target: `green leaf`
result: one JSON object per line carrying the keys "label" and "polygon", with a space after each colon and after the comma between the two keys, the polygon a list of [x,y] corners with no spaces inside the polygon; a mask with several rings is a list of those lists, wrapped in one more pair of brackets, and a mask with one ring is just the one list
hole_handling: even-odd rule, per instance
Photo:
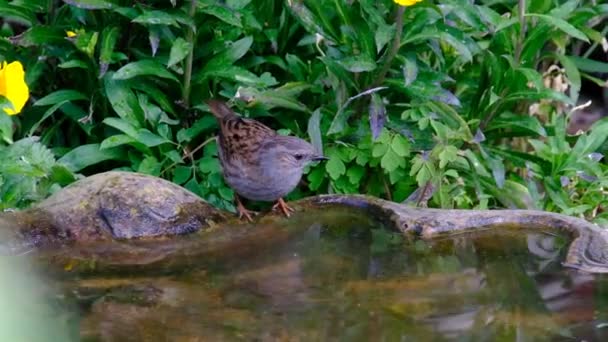
{"label": "green leaf", "polygon": [[62,102],[80,100],[87,100],[87,97],[81,93],[75,90],[63,89],[65,90],[59,90],[45,96],[34,103],[35,106],[40,106],[53,105]]}
{"label": "green leaf", "polygon": [[138,130],[136,135],[134,137],[137,141],[143,144],[148,147],[152,147],[172,142],[158,135],[153,133],[147,129],[142,129]]}
{"label": "green leaf", "polygon": [[[1,140],[9,144],[12,144],[13,140],[13,122],[11,118],[12,117],[4,114],[5,113],[0,113],[0,136]],[[2,111],[1,107],[0,111]]]}
{"label": "green leaf", "polygon": [[[106,27],[102,33],[102,37],[100,49],[100,55],[99,59],[101,64],[102,64],[101,68],[106,69],[111,62],[114,51],[114,49],[119,37],[119,27]],[[106,70],[102,70],[101,74],[104,75]]]}
{"label": "green leaf", "polygon": [[225,58],[229,61],[234,62],[242,58],[250,49],[253,42],[253,36],[248,36],[243,38],[232,43],[225,51],[217,56],[221,58]]}
{"label": "green leaf", "polygon": [[153,156],[148,155],[142,160],[137,169],[137,172],[151,175],[155,176],[159,176],[161,171],[161,165],[157,159]]}
{"label": "green leaf", "polygon": [[223,6],[212,5],[201,8],[201,12],[211,15],[231,25],[241,28],[242,26],[241,20],[237,14],[237,13]]}
{"label": "green leaf", "polygon": [[393,138],[391,144],[391,148],[397,155],[401,157],[405,157],[409,156],[410,152],[410,144],[408,140],[400,134],[396,134]]}
{"label": "green leaf", "polygon": [[63,164],[73,172],[77,172],[89,166],[94,165],[107,160],[123,160],[127,157],[123,150],[115,148],[101,150],[99,144],[89,144],[77,147],[64,155],[64,156],[57,161]]}
{"label": "green leaf", "polygon": [[73,68],[77,68],[88,69],[89,67],[87,63],[81,60],[70,60],[68,61],[67,61],[58,65],[59,68],[68,69]]}
{"label": "green leaf", "polygon": [[311,143],[314,147],[317,153],[323,154],[323,145],[322,141],[320,124],[321,116],[321,111],[318,107],[313,113],[309,119],[307,131],[310,138]]}
{"label": "green leaf", "polygon": [[170,67],[180,62],[190,53],[191,49],[191,45],[187,41],[180,37],[178,37],[173,43],[170,52],[169,60],[166,67]]}
{"label": "green leaf", "polygon": [[293,95],[290,94],[290,88],[283,92],[284,86],[283,87],[264,90],[258,90],[257,88],[249,87],[239,87],[237,91],[237,97],[250,101],[254,101],[263,104],[266,109],[269,109],[277,107],[281,108],[285,108],[308,113],[309,111],[307,107],[296,99]]}
{"label": "green leaf", "polygon": [[163,78],[172,80],[179,83],[179,80],[169,71],[161,64],[154,60],[142,60],[140,61],[132,62],[126,65],[121,68],[114,74],[113,79],[118,80],[124,80],[139,76],[155,76]]}
{"label": "green leaf", "polygon": [[[56,27],[45,26],[41,25],[38,25],[30,28],[17,36],[9,38],[12,44],[21,46],[25,47],[36,46],[47,44],[57,44],[64,41],[66,36],[65,31],[61,30]],[[0,9],[0,15],[2,12]]]}
{"label": "green leaf", "polygon": [[2,1],[0,4],[0,15],[4,20],[8,19],[19,23],[27,26],[31,26],[38,21],[34,12],[26,8],[20,6],[16,6],[7,2],[8,1]]}
{"label": "green leaf", "polygon": [[567,34],[573,37],[581,40],[586,42],[590,42],[589,41],[586,35],[575,27],[566,21],[562,19],[552,16],[541,14],[532,13],[528,13],[524,16],[531,17],[535,17],[553,26]]}
{"label": "green leaf", "polygon": [[361,166],[357,165],[356,165],[349,167],[346,173],[350,183],[356,185],[360,184],[361,180],[365,174],[365,168]]}
{"label": "green leaf", "polygon": [[385,171],[390,172],[394,171],[396,169],[400,166],[405,164],[405,160],[394,152],[392,149],[388,149],[386,153],[384,155],[381,160],[381,166]]}
{"label": "green leaf", "polygon": [[100,146],[100,150],[108,149],[123,145],[135,143],[136,141],[134,138],[128,135],[124,134],[117,134],[109,137],[103,140]]}
{"label": "green leaf", "polygon": [[440,35],[441,39],[455,49],[458,53],[457,55],[461,57],[466,62],[472,61],[472,53],[467,45],[463,41],[452,35],[446,32],[441,32]]}
{"label": "green leaf", "polygon": [[325,167],[325,168],[327,172],[333,180],[337,180],[340,176],[344,175],[346,171],[346,168],[344,163],[340,158],[340,157],[336,152],[329,157],[330,159],[326,162]]}
{"label": "green leaf", "polygon": [[199,162],[199,170],[204,173],[217,173],[221,172],[221,166],[218,159],[210,156],[206,156],[202,158],[201,158]]}
{"label": "green leaf", "polygon": [[[328,33],[326,33],[323,27],[319,25],[322,21],[311,12],[304,2],[298,1],[287,1],[286,3],[289,9],[294,16],[310,34],[315,35],[319,35],[325,39],[327,39],[330,41],[337,41]],[[326,27],[331,30],[332,27],[329,25]]]}
{"label": "green leaf", "polygon": [[151,11],[145,11],[140,15],[133,19],[132,22],[143,24],[156,25],[173,26],[178,27],[177,19],[172,15],[164,11],[153,10]]}
{"label": "green leaf", "polygon": [[192,177],[193,169],[192,167],[188,166],[178,165],[174,170],[174,175],[172,181],[177,184],[182,185],[185,183]]}
{"label": "green leaf", "polygon": [[309,188],[314,191],[318,189],[319,189],[325,178],[325,168],[323,167],[317,167],[312,170],[312,171],[308,173],[307,178],[309,182]]}
{"label": "green leaf", "polygon": [[381,25],[376,29],[374,38],[376,46],[376,52],[379,53],[387,44],[391,40],[395,33],[395,24],[391,25]]}
{"label": "green leaf", "polygon": [[376,158],[383,156],[388,150],[389,149],[389,145],[387,144],[379,143],[374,145],[372,149],[372,155],[375,159]]}
{"label": "green leaf", "polygon": [[439,153],[439,168],[443,169],[449,163],[455,161],[458,156],[458,149],[454,146],[449,145],[447,146],[443,146],[443,147]]}
{"label": "green leaf", "polygon": [[78,49],[86,54],[90,57],[92,57],[95,51],[99,36],[99,32],[79,32],[79,34],[72,40],[74,44]]}
{"label": "green leaf", "polygon": [[114,1],[106,0],[62,0],[66,3],[70,5],[85,9],[111,9],[117,7]]}
{"label": "green leaf", "polygon": [[575,64],[580,70],[588,72],[601,73],[608,73],[608,63],[601,62],[593,60],[586,58],[575,56],[568,56]]}
{"label": "green leaf", "polygon": [[202,73],[195,78],[199,82],[206,79],[214,77],[226,79],[252,86],[266,88],[277,84],[278,82],[273,77],[266,73],[259,77],[251,72],[244,68],[231,65],[226,65],[213,68],[205,68]]}
{"label": "green leaf", "polygon": [[137,136],[137,127],[134,127],[131,123],[126,120],[122,118],[108,117],[103,120],[103,123],[116,129],[134,138]]}
{"label": "green leaf", "polygon": [[107,98],[115,112],[122,118],[129,121],[133,125],[141,126],[144,121],[144,115],[137,98],[127,83],[113,78],[113,72],[108,72],[104,77],[104,86]]}
{"label": "green leaf", "polygon": [[375,62],[371,57],[364,55],[355,56],[347,57],[339,61],[339,64],[349,71],[357,73],[375,70],[377,66]]}

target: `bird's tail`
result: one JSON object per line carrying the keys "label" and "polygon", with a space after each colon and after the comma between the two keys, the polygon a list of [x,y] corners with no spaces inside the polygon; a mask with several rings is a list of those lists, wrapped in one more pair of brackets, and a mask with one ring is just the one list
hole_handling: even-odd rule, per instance
{"label": "bird's tail", "polygon": [[233,110],[230,109],[225,102],[219,100],[211,99],[207,101],[207,105],[209,106],[210,110],[214,116],[218,119],[222,119],[234,116],[236,116],[236,115]]}

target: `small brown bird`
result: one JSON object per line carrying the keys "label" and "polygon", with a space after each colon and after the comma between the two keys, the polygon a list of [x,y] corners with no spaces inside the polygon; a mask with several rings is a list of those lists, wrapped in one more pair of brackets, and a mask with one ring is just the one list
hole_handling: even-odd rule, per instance
{"label": "small brown bird", "polygon": [[216,100],[209,100],[207,104],[219,123],[220,129],[218,140],[218,153],[226,183],[239,195],[235,195],[239,217],[252,221],[251,212],[244,207],[238,196],[257,201],[278,201],[272,209],[279,209],[288,217],[292,208],[288,207],[282,198],[294,189],[300,181],[304,168],[309,162],[328,159],[318,153],[311,144],[297,137],[279,135],[272,129],[255,120],[243,118],[234,113],[224,102]]}

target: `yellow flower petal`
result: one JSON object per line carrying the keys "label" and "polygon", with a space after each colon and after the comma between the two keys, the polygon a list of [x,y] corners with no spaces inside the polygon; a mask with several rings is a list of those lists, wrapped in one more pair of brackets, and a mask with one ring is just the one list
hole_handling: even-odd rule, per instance
{"label": "yellow flower petal", "polygon": [[13,108],[4,108],[5,113],[9,115],[14,115],[20,113],[29,97],[29,89],[25,81],[25,73],[22,65],[18,60],[9,64],[3,61],[0,71],[0,95],[4,96],[9,101],[12,103]]}
{"label": "yellow flower petal", "polygon": [[415,5],[417,3],[423,1],[421,0],[394,0],[395,3],[399,5],[407,7]]}
{"label": "yellow flower petal", "polygon": [[66,31],[66,34],[68,38],[71,38],[76,36],[77,34],[73,31]]}

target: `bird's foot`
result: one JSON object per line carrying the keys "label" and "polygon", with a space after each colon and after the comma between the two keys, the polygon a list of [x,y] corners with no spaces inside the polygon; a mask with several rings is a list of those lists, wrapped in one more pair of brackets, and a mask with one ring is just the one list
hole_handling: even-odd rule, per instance
{"label": "bird's foot", "polygon": [[282,198],[279,198],[278,202],[272,207],[272,209],[273,211],[278,209],[279,210],[287,217],[290,217],[290,213],[295,211],[294,209],[288,206]]}
{"label": "bird's foot", "polygon": [[252,211],[245,208],[238,197],[236,197],[237,209],[238,216],[240,220],[244,219],[249,222],[253,222],[252,214],[253,215],[257,214],[256,213],[255,211]]}

